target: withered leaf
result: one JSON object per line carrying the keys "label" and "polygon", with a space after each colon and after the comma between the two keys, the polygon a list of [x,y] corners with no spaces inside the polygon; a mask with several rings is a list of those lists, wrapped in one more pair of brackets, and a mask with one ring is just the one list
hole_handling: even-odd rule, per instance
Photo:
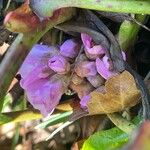
{"label": "withered leaf", "polygon": [[104,114],[122,111],[123,110],[126,108],[134,106],[139,102],[140,98],[140,91],[137,89],[135,81],[133,77],[129,72],[125,71],[124,72],[118,75],[112,77],[106,81],[105,86],[105,93],[97,92],[99,91],[94,91],[90,94],[91,96],[91,98],[89,102],[88,103],[88,110],[90,114]]}

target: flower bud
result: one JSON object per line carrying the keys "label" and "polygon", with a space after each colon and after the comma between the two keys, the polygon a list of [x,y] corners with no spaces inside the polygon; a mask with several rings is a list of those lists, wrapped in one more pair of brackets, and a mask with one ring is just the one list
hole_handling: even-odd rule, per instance
{"label": "flower bud", "polygon": [[70,65],[68,61],[62,56],[61,55],[57,55],[52,57],[49,59],[48,65],[51,69],[59,74],[64,74],[68,73],[70,69]]}
{"label": "flower bud", "polygon": [[66,40],[60,47],[60,54],[65,57],[73,58],[77,56],[79,51],[79,46],[80,48],[79,44],[80,43],[78,43],[73,39],[68,39],[70,40]]}
{"label": "flower bud", "polygon": [[81,38],[85,48],[85,52],[88,58],[93,60],[94,58],[94,60],[98,57],[102,57],[106,52],[105,48],[100,45],[98,45],[94,44],[94,42],[90,36],[84,33],[81,33]]}
{"label": "flower bud", "polygon": [[103,78],[98,74],[94,76],[91,76],[87,77],[87,80],[96,88],[100,87],[99,86],[103,85],[105,81],[104,78]]}
{"label": "flower bud", "polygon": [[108,68],[110,68],[109,59],[106,59],[109,57],[105,56],[102,60],[98,58],[96,60],[96,67],[99,74],[105,79],[107,79],[111,77],[112,76],[116,75],[117,73],[114,71],[112,71]]}
{"label": "flower bud", "polygon": [[76,85],[72,83],[70,84],[70,88],[77,93],[79,98],[81,98],[86,95],[88,95],[92,90],[93,92],[94,88],[89,82],[83,81],[85,82],[80,83],[82,84]]}
{"label": "flower bud", "polygon": [[86,110],[87,108],[87,104],[89,101],[91,97],[90,95],[86,95],[82,97],[80,102],[81,108]]}
{"label": "flower bud", "polygon": [[77,67],[75,68],[75,72],[76,72],[78,76],[83,77],[95,76],[97,74],[96,65],[95,67],[95,62],[85,61],[78,63]]}
{"label": "flower bud", "polygon": [[72,77],[72,80],[71,81],[76,85],[77,85],[81,84],[84,80],[84,79],[80,77],[75,73],[74,73]]}
{"label": "flower bud", "polygon": [[5,18],[4,23],[5,27],[12,32],[22,33],[26,33],[35,31],[41,24],[41,23],[39,19],[32,11],[27,3],[24,3],[24,4],[15,10],[11,12],[8,13]]}

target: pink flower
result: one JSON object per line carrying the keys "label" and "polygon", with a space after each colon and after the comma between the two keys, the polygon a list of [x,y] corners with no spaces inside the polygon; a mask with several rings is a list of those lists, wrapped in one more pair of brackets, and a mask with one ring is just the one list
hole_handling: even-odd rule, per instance
{"label": "pink flower", "polygon": [[76,72],[78,76],[83,77],[95,76],[97,73],[95,62],[87,61],[82,61],[81,63],[80,61],[75,69],[75,73]]}
{"label": "pink flower", "polygon": [[34,108],[39,109],[41,113],[45,116],[49,114],[50,113],[52,113],[55,108],[58,104],[61,97],[64,92],[64,86],[62,82],[58,80],[56,81],[50,81],[52,80],[48,78],[46,79],[40,79],[36,81],[31,84],[28,85],[25,89],[29,101],[33,106]]}
{"label": "pink flower", "polygon": [[39,109],[41,113],[45,116],[53,111],[58,103],[61,97],[65,91],[66,87],[64,80],[62,78],[64,77],[55,77],[57,76],[53,74],[56,73],[51,69],[49,68],[48,63],[49,59],[54,53],[56,48],[54,47],[50,47],[43,45],[35,45],[32,49],[30,53],[29,53],[19,71],[21,75],[22,79],[21,80],[21,85],[22,87],[25,91],[27,95],[28,99],[28,101],[32,104],[34,108]]}
{"label": "pink flower", "polygon": [[105,79],[107,79],[111,77],[112,76],[116,75],[118,73],[114,71],[112,71],[110,70],[110,66],[108,57],[106,56],[105,56],[101,59],[97,58],[96,61],[96,67],[99,74]]}
{"label": "pink flower", "polygon": [[106,52],[105,48],[100,45],[96,45],[93,40],[88,34],[82,33],[81,34],[81,38],[85,48],[85,52],[88,58],[93,59],[97,59],[95,58],[102,57],[105,53]]}
{"label": "pink flower", "polygon": [[80,102],[81,108],[85,109],[86,111],[87,109],[87,104],[91,98],[91,96],[90,95],[86,95],[82,97]]}
{"label": "pink flower", "polygon": [[51,69],[59,74],[64,74],[68,73],[68,72],[70,69],[70,65],[68,61],[62,56],[61,55],[58,55],[51,57],[48,62],[48,65]]}
{"label": "pink flower", "polygon": [[73,39],[68,39],[70,40],[66,40],[60,47],[60,53],[61,55],[66,57],[73,58],[77,56],[79,51],[80,46],[79,43],[78,43]]}
{"label": "pink flower", "polygon": [[[99,74],[105,79],[107,79],[111,77],[112,76],[116,75],[118,73],[116,71],[112,70],[111,71],[112,67],[110,63],[109,58],[106,54],[102,59],[98,58],[96,60],[96,67]],[[123,58],[125,60],[126,60],[126,56],[124,52],[122,52]]]}

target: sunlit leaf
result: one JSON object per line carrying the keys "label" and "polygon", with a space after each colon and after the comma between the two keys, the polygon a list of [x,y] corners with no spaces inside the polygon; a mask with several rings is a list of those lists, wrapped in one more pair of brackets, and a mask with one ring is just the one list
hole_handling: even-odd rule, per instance
{"label": "sunlit leaf", "polygon": [[103,11],[119,12],[130,13],[140,14],[141,13],[146,14],[150,14],[149,3],[149,1],[145,0],[141,1],[135,0],[30,0],[30,5],[32,9],[38,16],[43,17],[48,17],[52,16],[53,12],[58,9],[66,7],[75,7],[89,9]]}
{"label": "sunlit leaf", "polygon": [[137,89],[135,81],[133,77],[129,72],[125,71],[124,72],[118,75],[112,77],[106,81],[105,88],[106,93],[103,93],[95,91],[91,93],[91,98],[89,102],[88,103],[88,110],[90,114],[98,114],[111,113],[121,111],[125,109],[126,108],[134,106],[139,102],[140,98],[140,91]]}
{"label": "sunlit leaf", "polygon": [[104,131],[101,131],[93,135],[87,140],[85,142],[83,145],[82,150],[110,150],[120,147],[128,141],[128,135],[119,129],[117,128],[112,128],[112,129]]}
{"label": "sunlit leaf", "polygon": [[39,111],[32,109],[28,110],[20,111],[11,112],[0,114],[0,125],[12,122],[14,123],[21,122],[29,120],[33,120],[42,118],[42,116]]}

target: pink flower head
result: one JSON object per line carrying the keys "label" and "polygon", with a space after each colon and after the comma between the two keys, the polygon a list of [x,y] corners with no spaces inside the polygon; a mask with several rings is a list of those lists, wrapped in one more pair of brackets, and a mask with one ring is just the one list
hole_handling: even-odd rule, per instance
{"label": "pink flower head", "polygon": [[83,77],[95,76],[97,73],[95,62],[87,61],[82,61],[81,63],[80,61],[75,69],[75,73],[76,72],[78,76]]}
{"label": "pink flower head", "polygon": [[111,77],[112,76],[116,75],[117,73],[115,71],[111,71],[110,68],[109,58],[105,55],[102,59],[98,58],[96,60],[96,67],[99,74],[105,79],[107,79]]}
{"label": "pink flower head", "polygon": [[61,55],[57,55],[52,57],[49,59],[48,65],[51,69],[59,74],[66,74],[70,69],[70,65],[68,61],[62,56]]}
{"label": "pink flower head", "polygon": [[85,52],[88,58],[92,59],[96,59],[98,57],[102,57],[105,53],[106,52],[105,48],[100,45],[98,45],[94,44],[94,42],[92,38],[87,34],[83,33],[81,33],[81,38],[85,48]]}
{"label": "pink flower head", "polygon": [[79,43],[78,43],[73,39],[68,39],[70,40],[66,40],[60,47],[60,54],[65,57],[73,58],[77,56],[79,51]]}
{"label": "pink flower head", "polygon": [[56,47],[50,47],[43,45],[36,44],[32,49],[26,58],[19,71],[19,73],[22,77],[21,81],[21,85],[22,87],[25,91],[27,95],[29,101],[33,106],[34,108],[39,109],[41,113],[45,116],[49,113],[50,113],[54,110],[60,99],[65,90],[65,86],[63,81],[58,78],[55,78],[54,71],[49,68],[47,64],[48,64],[49,58],[54,54],[55,48]]}

